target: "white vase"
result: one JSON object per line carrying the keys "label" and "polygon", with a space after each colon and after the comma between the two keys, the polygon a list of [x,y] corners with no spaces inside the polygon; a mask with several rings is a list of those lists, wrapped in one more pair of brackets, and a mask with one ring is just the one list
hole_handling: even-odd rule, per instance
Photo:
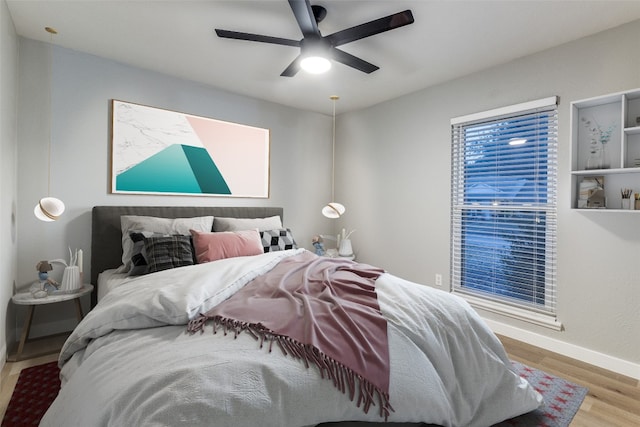
{"label": "white vase", "polygon": [[69,266],[64,269],[61,287],[61,290],[66,291],[72,291],[80,289],[82,286],[80,278],[80,270],[78,266]]}
{"label": "white vase", "polygon": [[340,242],[339,248],[338,252],[340,256],[346,257],[354,255],[353,254],[352,245],[350,239],[342,239]]}

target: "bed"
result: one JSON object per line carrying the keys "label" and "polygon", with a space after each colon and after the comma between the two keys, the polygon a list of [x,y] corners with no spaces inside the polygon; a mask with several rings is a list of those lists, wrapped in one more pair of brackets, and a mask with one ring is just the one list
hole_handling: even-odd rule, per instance
{"label": "bed", "polygon": [[[94,306],[65,343],[60,355],[62,390],[41,421],[42,426],[79,425],[104,426],[308,426],[397,425],[488,426],[539,408],[543,398],[515,373],[500,342],[468,304],[454,295],[396,277],[372,266],[347,260],[321,257],[290,244],[295,233],[282,226],[283,209],[274,207],[151,207],[103,206],[92,209],[91,281],[98,288],[92,298]],[[131,230],[147,223],[135,223],[145,217],[183,227],[179,235],[161,230]],[[137,268],[141,257],[145,274],[126,276]],[[99,280],[100,272],[110,272],[109,280]],[[165,268],[167,250],[174,264]],[[131,257],[131,253],[142,245],[146,250]],[[101,294],[100,285],[113,287]],[[256,232],[261,245],[256,253]],[[122,236],[130,236],[133,241],[125,243]]]}

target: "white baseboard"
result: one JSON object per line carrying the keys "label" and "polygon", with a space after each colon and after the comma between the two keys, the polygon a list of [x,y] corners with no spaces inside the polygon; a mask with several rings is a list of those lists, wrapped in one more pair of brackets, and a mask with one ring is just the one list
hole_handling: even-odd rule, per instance
{"label": "white baseboard", "polygon": [[636,379],[640,379],[640,364],[638,364],[611,356],[602,353],[525,330],[493,320],[484,318],[485,321],[494,332],[547,350],[552,351],[577,360]]}

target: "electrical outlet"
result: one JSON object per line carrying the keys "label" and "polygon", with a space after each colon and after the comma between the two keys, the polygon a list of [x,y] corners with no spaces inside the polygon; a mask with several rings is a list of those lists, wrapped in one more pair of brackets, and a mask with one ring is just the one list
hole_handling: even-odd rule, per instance
{"label": "electrical outlet", "polygon": [[435,274],[435,285],[441,287],[442,285],[442,275],[440,274]]}

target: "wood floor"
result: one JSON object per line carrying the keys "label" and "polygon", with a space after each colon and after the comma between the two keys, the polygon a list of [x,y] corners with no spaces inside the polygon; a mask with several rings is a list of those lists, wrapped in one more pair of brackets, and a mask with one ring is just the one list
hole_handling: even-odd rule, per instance
{"label": "wood floor", "polygon": [[[601,369],[506,337],[500,337],[511,359],[564,378],[588,388],[589,392],[570,427],[625,427],[640,426],[640,381]],[[7,362],[1,373],[0,402],[0,420],[3,417],[21,369],[55,360],[58,355],[55,351],[49,355],[31,358],[20,362]],[[59,341],[35,343],[41,347],[33,350],[39,353],[52,346],[62,345]]]}
{"label": "wood floor", "polygon": [[554,353],[505,337],[500,337],[511,359],[564,378],[577,384],[587,387],[589,391],[582,405],[572,422],[570,427],[623,427],[640,426],[640,381],[618,374]]}

